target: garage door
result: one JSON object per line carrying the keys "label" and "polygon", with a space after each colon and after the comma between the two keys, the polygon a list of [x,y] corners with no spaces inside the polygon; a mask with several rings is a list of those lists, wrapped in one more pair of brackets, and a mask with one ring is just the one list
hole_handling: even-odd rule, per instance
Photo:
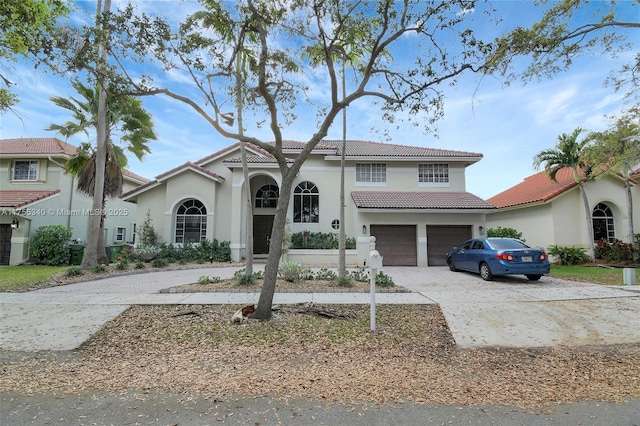
{"label": "garage door", "polygon": [[392,266],[417,266],[417,254],[416,225],[370,225],[370,235],[376,236],[376,247],[383,259],[383,265]]}
{"label": "garage door", "polygon": [[442,266],[446,265],[446,256],[452,247],[456,246],[468,239],[472,238],[472,231],[470,225],[452,226],[431,226],[427,225],[427,262],[428,266]]}

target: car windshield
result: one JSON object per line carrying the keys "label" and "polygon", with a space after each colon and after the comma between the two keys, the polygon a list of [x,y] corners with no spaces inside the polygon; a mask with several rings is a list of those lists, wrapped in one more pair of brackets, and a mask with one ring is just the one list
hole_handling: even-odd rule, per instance
{"label": "car windshield", "polygon": [[495,249],[500,250],[517,249],[521,249],[530,248],[530,247],[518,240],[510,239],[491,239],[487,242]]}

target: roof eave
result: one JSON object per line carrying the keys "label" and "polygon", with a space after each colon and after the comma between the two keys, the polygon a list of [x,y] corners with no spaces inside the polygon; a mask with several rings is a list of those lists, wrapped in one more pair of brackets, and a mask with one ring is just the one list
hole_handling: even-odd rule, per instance
{"label": "roof eave", "polygon": [[[371,160],[382,161],[409,162],[433,162],[437,161],[444,162],[462,162],[467,163],[466,165],[474,164],[482,159],[482,157],[463,157],[421,156],[404,157],[402,156],[379,156],[373,155],[365,156],[359,155],[361,156],[345,156],[345,160],[353,160],[357,161],[362,160],[373,161]],[[337,155],[327,155],[324,160],[335,161],[341,161],[341,156]]]}
{"label": "roof eave", "polygon": [[457,214],[459,213],[463,214],[476,213],[490,213],[495,211],[495,209],[485,208],[464,208],[466,209],[458,208],[437,208],[411,209],[389,208],[362,208],[358,207],[357,210],[362,213],[433,213],[440,213],[444,212]]}

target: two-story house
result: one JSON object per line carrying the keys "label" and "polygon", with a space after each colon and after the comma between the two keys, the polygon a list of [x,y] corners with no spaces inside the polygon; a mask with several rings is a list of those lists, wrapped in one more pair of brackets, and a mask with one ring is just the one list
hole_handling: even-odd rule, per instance
{"label": "two-story house", "polygon": [[[369,256],[370,236],[377,237],[376,247],[384,259],[384,265],[445,265],[446,253],[455,245],[468,238],[484,234],[486,214],[494,210],[492,205],[465,190],[465,169],[482,158],[482,154],[362,141],[347,141],[345,156],[345,223],[339,222],[341,153],[342,141],[326,140],[317,145],[301,169],[294,183],[288,214],[288,232],[337,232],[343,225],[347,237],[356,238],[357,249],[348,253],[347,263],[362,264]],[[238,143],[194,162],[188,162],[160,175],[154,180],[123,195],[124,200],[138,203],[138,224],[149,213],[155,228],[164,242],[178,244],[188,241],[197,242],[205,239],[231,242],[232,260],[241,260],[245,254],[244,190],[250,191],[252,201],[254,254],[267,253],[281,180],[278,165],[270,154],[254,146],[248,148],[249,183],[244,181]],[[286,155],[296,156],[305,145],[295,141],[286,141],[283,148]],[[306,253],[303,263],[337,263],[337,254],[325,259]]]}
{"label": "two-story house", "polygon": [[[38,227],[45,225],[61,225],[72,228],[73,239],[85,242],[87,238],[88,225],[92,210],[92,199],[77,191],[77,178],[65,172],[65,164],[76,152],[76,147],[55,138],[20,138],[0,140],[0,265],[15,265],[27,261],[29,256],[29,242]],[[107,215],[105,225],[105,244],[110,245],[133,241],[137,214],[137,205],[120,199],[107,199],[106,208]],[[129,191],[149,181],[145,179],[128,171],[124,171],[124,184],[123,191]]]}

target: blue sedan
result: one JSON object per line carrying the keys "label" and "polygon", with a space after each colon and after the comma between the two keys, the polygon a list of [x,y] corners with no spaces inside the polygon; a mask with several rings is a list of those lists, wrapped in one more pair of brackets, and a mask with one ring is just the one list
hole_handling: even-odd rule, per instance
{"label": "blue sedan", "polygon": [[520,240],[512,238],[484,238],[480,239],[472,239],[464,242],[459,247],[455,247],[447,254],[447,263],[451,271],[462,270],[477,273],[486,281],[491,281],[497,275],[504,275],[515,274],[524,275],[531,281],[539,280],[542,275],[550,273],[550,264],[547,253],[543,250],[530,247]]}

